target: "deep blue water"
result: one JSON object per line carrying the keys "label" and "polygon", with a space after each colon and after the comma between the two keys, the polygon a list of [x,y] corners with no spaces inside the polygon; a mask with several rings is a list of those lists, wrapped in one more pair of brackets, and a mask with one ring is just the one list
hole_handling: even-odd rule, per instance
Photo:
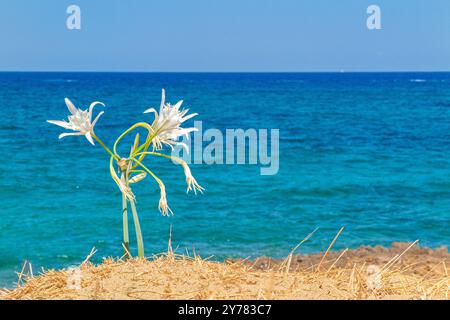
{"label": "deep blue water", "polygon": [[176,215],[170,218],[162,217],[157,210],[158,192],[156,184],[149,182],[140,184],[136,191],[147,255],[166,251],[170,223],[173,225],[173,246],[181,253],[195,250],[203,256],[214,255],[218,260],[227,256],[253,257],[264,255],[281,257],[316,227],[321,227],[312,238],[300,248],[303,253],[324,250],[341,226],[347,227],[334,248],[354,247],[420,239],[422,245],[432,246],[449,245],[450,239],[450,73],[282,73],[278,74],[202,73],[0,73],[0,141],[2,157],[0,164],[0,285],[11,285],[23,260],[31,261],[35,269],[63,267],[81,262],[94,246],[99,250],[92,260],[99,261],[103,256],[121,256],[121,197],[108,172],[108,158],[100,146],[91,147],[83,137],[56,138],[62,129],[46,123],[46,119],[64,119],[68,113],[63,100],[67,95],[78,106],[85,106],[96,99],[106,103],[105,114],[96,126],[96,133],[110,145],[118,134],[138,120],[151,121],[152,116],[141,114],[148,106],[159,106],[161,87],[166,88],[168,101],[175,103],[182,98],[191,111],[199,113],[204,128],[280,128],[280,170],[276,176],[260,176],[258,166],[238,165],[193,165],[192,170],[197,179],[208,191],[202,196],[186,195],[182,169],[169,162],[152,160],[149,164],[167,184],[169,203]]}

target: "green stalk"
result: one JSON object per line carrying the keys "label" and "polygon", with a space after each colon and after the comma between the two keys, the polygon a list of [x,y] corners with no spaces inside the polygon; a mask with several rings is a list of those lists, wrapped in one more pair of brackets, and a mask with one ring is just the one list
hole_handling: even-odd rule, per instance
{"label": "green stalk", "polygon": [[123,240],[125,248],[125,258],[131,258],[130,253],[129,238],[128,223],[127,204],[127,200],[125,194],[122,194],[122,203],[123,223]]}
{"label": "green stalk", "polygon": [[92,132],[91,135],[105,150],[114,158],[118,160],[120,160],[120,159],[117,155],[113,154],[109,148],[94,134]]}
{"label": "green stalk", "polygon": [[132,211],[135,228],[136,237],[137,241],[138,253],[138,257],[144,258],[144,247],[142,235],[140,227],[139,220],[134,200],[130,200],[131,209]]}
{"label": "green stalk", "polygon": [[138,164],[138,165],[142,167],[145,171],[151,175],[159,185],[164,185],[161,179],[158,178],[154,173],[138,160],[134,158],[130,159],[134,161]]}
{"label": "green stalk", "polygon": [[[139,153],[140,155],[138,161],[141,162],[145,158],[146,154],[151,142],[156,135],[161,131],[163,127],[167,124],[168,120],[167,119],[155,133],[151,125],[148,129],[147,126],[148,134],[145,143],[136,149],[135,147],[134,150],[133,154],[130,154],[130,157],[134,157],[134,154],[137,153],[143,149],[144,149],[143,152]],[[137,164],[136,164],[131,168],[136,168]],[[116,149],[113,150],[116,152]]]}
{"label": "green stalk", "polygon": [[173,160],[179,163],[181,163],[185,161],[175,156],[172,156],[156,152],[141,152],[136,154],[135,155],[135,156],[144,155],[153,155],[166,158],[170,160]]}
{"label": "green stalk", "polygon": [[[135,154],[143,149],[144,149],[144,153],[147,152],[148,149],[150,145],[150,143],[153,139],[164,127],[168,122],[168,120],[166,120],[155,133],[151,125],[150,127],[150,131],[148,128],[148,135],[145,143],[141,145],[138,149],[135,150]],[[141,156],[138,161],[142,161],[142,160],[145,156],[145,154],[141,154]]]}
{"label": "green stalk", "polygon": [[132,126],[125,131],[118,137],[113,146],[113,150],[116,155],[118,154],[117,151],[117,146],[118,144],[122,139],[124,137],[130,132],[140,127],[145,128],[149,133],[153,130],[149,124],[144,122],[140,122],[138,123],[137,123]]}

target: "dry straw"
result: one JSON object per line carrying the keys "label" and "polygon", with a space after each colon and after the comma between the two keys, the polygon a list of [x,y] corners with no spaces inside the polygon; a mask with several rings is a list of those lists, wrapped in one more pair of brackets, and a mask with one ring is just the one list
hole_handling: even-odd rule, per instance
{"label": "dry straw", "polygon": [[[33,276],[30,264],[24,263],[23,269],[19,274],[19,282],[17,288],[10,290],[0,290],[0,298],[7,299],[449,299],[450,278],[446,264],[449,255],[447,250],[441,249],[434,250],[418,247],[416,242],[409,244],[395,244],[391,249],[363,247],[355,250],[346,249],[340,252],[334,252],[330,250],[342,230],[340,230],[324,254],[293,256],[293,249],[286,260],[271,260],[270,267],[263,270],[258,267],[257,261],[252,262],[247,259],[234,261],[216,262],[201,258],[197,252],[193,257],[186,255],[178,255],[173,249],[170,235],[167,253],[155,255],[149,260],[140,258],[126,259],[122,258],[116,259],[107,258],[99,265],[93,265],[89,261],[95,253],[94,248],[79,268],[81,275],[81,283],[78,289],[67,287],[68,270],[55,271],[51,270],[42,272],[40,276]],[[374,286],[370,283],[372,275],[367,272],[374,262],[379,259],[387,261],[378,276],[381,282],[379,286]],[[324,257],[332,255],[333,259],[328,260]],[[308,235],[303,242],[312,235]]]}

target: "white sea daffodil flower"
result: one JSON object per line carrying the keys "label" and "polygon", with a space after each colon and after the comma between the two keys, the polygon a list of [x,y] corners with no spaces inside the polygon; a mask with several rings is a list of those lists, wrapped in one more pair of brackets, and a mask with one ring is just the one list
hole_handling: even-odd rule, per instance
{"label": "white sea daffodil flower", "polygon": [[93,108],[98,104],[105,106],[102,102],[96,101],[90,104],[89,110],[82,110],[75,107],[71,101],[67,98],[65,98],[65,102],[68,108],[71,113],[68,117],[68,122],[64,121],[56,120],[47,120],[47,122],[57,125],[66,129],[72,130],[77,132],[69,133],[63,133],[59,135],[59,139],[68,136],[75,136],[84,135],[89,142],[94,146],[94,142],[92,136],[94,133],[94,127],[100,117],[104,112],[103,110],[97,115],[92,122],[92,116]]}
{"label": "white sea daffodil flower", "polygon": [[161,150],[163,145],[168,145],[173,149],[173,145],[181,145],[189,152],[187,145],[178,141],[178,137],[184,136],[189,137],[189,133],[199,130],[193,127],[189,128],[181,128],[180,125],[187,120],[192,118],[199,114],[195,113],[186,115],[190,109],[179,110],[183,101],[182,99],[174,105],[165,102],[165,90],[162,88],[162,95],[160,109],[158,114],[155,108],[150,108],[144,111],[144,113],[154,113],[155,118],[151,126],[152,127],[154,136],[152,140],[152,145],[155,150]]}

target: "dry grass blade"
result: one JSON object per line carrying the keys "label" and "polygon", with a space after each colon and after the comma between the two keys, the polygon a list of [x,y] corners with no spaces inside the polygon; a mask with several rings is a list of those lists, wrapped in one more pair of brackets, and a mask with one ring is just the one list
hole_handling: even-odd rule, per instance
{"label": "dry grass blade", "polygon": [[125,254],[120,258],[121,260],[126,257],[132,257],[131,253],[130,252],[125,244],[126,243],[122,243],[122,246],[125,251]]}
{"label": "dry grass blade", "polygon": [[407,251],[419,242],[419,240],[416,240],[410,245],[399,255],[395,257],[383,267],[381,271],[382,273],[385,272],[401,258]]}
{"label": "dry grass blade", "polygon": [[23,264],[22,268],[20,273],[16,274],[18,275],[18,283],[20,284],[22,281],[22,279],[24,275],[25,269],[27,265],[27,261],[26,260]]}
{"label": "dry grass blade", "polygon": [[29,274],[31,278],[34,277],[33,270],[31,262],[28,263],[29,267]]}
{"label": "dry grass blade", "polygon": [[292,249],[288,256],[283,263],[281,267],[281,268],[285,266],[286,266],[285,271],[286,273],[289,272],[292,260],[293,255],[296,250],[313,235],[319,228],[318,227],[309,234],[299,243]]}
{"label": "dry grass blade", "polygon": [[330,251],[337,239],[344,229],[344,227],[341,227],[341,228],[334,238],[332,242],[330,244],[323,256],[317,268],[317,271],[320,271],[320,268],[323,262],[329,251]]}
{"label": "dry grass blade", "polygon": [[168,245],[168,249],[167,251],[168,255],[173,255],[172,240],[172,224],[170,224],[169,233]]}
{"label": "dry grass blade", "polygon": [[329,268],[326,273],[329,273],[331,270],[336,264],[340,259],[348,250],[348,248],[346,248],[346,249],[342,251],[342,252]]}
{"label": "dry grass blade", "polygon": [[91,252],[89,254],[81,264],[80,267],[83,266],[85,266],[89,261],[92,257],[97,251],[95,247],[94,246],[91,250]]}

